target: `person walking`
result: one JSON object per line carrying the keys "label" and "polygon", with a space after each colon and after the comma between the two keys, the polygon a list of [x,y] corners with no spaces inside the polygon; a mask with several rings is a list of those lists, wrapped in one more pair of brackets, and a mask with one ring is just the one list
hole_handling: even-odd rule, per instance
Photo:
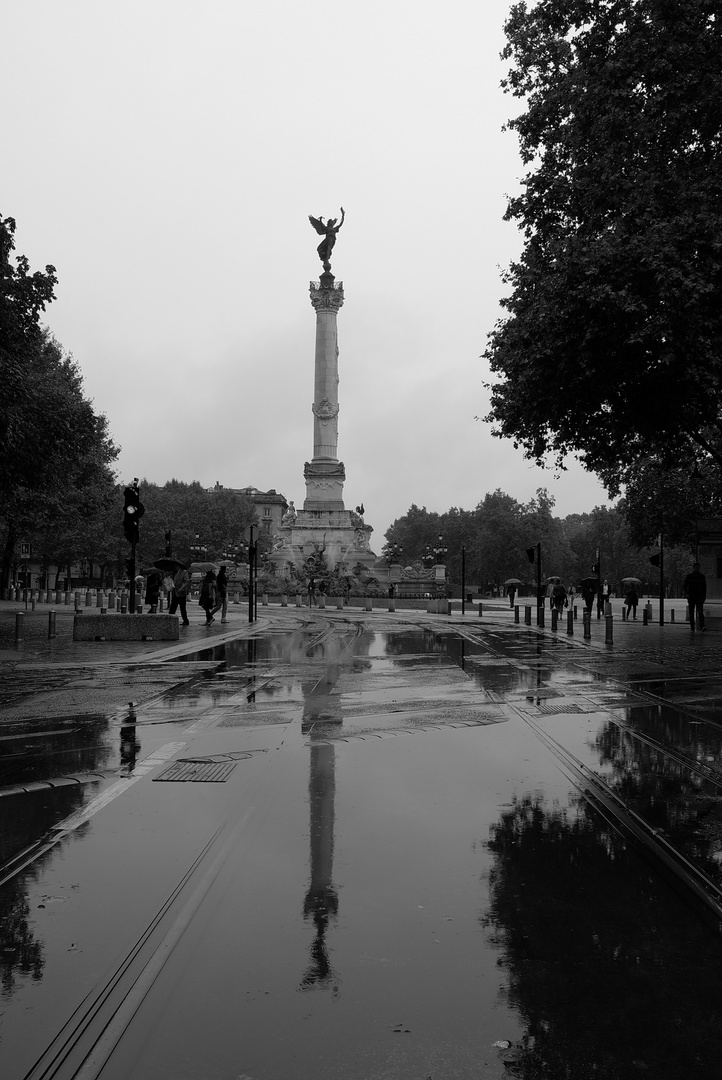
{"label": "person walking", "polygon": [[227,577],[225,565],[221,566],[216,580],[217,598],[215,606],[211,614],[214,615],[220,610],[222,614],[221,623],[227,623]]}
{"label": "person walking", "polygon": [[159,597],[160,596],[161,578],[160,574],[156,573],[151,573],[148,577],[146,585],[145,597],[145,601],[149,606],[149,613],[157,613]]}
{"label": "person walking", "polygon": [[508,593],[510,606],[513,610],[514,605],[514,601],[516,593],[516,583],[509,584]]}
{"label": "person walking", "polygon": [[706,580],[700,569],[700,563],[694,562],[692,571],[685,579],[683,585],[683,592],[688,601],[688,606],[691,632],[695,633],[696,627],[696,618],[698,618],[700,631],[706,631],[703,607],[706,596]]}
{"label": "person walking", "polygon": [[567,593],[565,587],[560,583],[554,584],[551,600],[552,607],[556,608],[558,615],[561,615],[565,606],[567,606]]}
{"label": "person walking", "polygon": [[626,615],[626,619],[629,620],[630,614],[630,609],[633,613],[633,620],[636,620],[637,616],[637,606],[639,602],[639,597],[634,583],[632,582],[629,586],[625,595]]}
{"label": "person walking", "polygon": [[190,593],[191,583],[191,575],[185,567],[180,567],[176,573],[173,584],[173,591],[169,610],[169,614],[175,614],[179,607],[183,626],[189,626],[189,621],[187,611],[187,600]]}
{"label": "person walking", "polygon": [[594,598],[596,591],[595,585],[589,581],[582,584],[582,594],[584,606],[591,614],[594,604]]}
{"label": "person walking", "polygon": [[206,626],[215,621],[213,614],[217,600],[217,596],[216,577],[213,570],[207,571],[201,587],[199,603],[206,613]]}
{"label": "person walking", "polygon": [[317,604],[316,595],[316,590],[315,579],[313,575],[311,575],[308,580],[308,590],[309,608]]}

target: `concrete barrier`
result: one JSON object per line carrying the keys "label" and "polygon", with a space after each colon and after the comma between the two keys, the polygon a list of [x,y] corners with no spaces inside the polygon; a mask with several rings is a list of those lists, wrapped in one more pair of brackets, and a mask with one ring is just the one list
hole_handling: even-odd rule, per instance
{"label": "concrete barrier", "polygon": [[165,614],[106,614],[82,612],[74,616],[73,640],[78,641],[104,640],[109,641],[137,641],[148,640],[171,641],[179,640],[179,620],[177,616]]}

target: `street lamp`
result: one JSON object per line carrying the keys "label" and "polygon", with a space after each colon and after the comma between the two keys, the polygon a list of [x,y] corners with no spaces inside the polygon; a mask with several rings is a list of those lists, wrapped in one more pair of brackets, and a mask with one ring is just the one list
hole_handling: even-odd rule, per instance
{"label": "street lamp", "polygon": [[[433,553],[436,565],[439,565],[445,563],[446,556],[448,552],[448,548],[444,544],[443,536],[439,535],[436,545],[433,550]],[[437,584],[437,593],[439,588]],[[445,589],[445,585],[441,587]]]}
{"label": "street lamp", "polygon": [[195,543],[190,545],[190,549],[192,560],[195,562],[204,561],[207,553],[207,546],[200,544],[200,534],[195,534]]}

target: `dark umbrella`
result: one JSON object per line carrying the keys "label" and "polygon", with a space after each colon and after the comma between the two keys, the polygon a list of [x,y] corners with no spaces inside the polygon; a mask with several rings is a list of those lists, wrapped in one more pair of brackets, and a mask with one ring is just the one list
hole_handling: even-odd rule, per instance
{"label": "dark umbrella", "polygon": [[524,583],[520,580],[522,579],[514,578],[510,578],[505,581],[503,585],[518,584]]}
{"label": "dark umbrella", "polygon": [[159,566],[155,565],[148,568],[142,569],[140,573],[145,577],[157,574],[162,576],[164,572]]}
{"label": "dark umbrella", "polygon": [[164,572],[169,572],[173,573],[179,569],[184,568],[186,564],[180,560],[173,557],[165,557],[159,557],[155,562],[155,567]]}
{"label": "dark umbrella", "polygon": [[588,586],[592,586],[596,587],[597,583],[597,577],[587,577],[581,580],[581,586],[583,587]]}

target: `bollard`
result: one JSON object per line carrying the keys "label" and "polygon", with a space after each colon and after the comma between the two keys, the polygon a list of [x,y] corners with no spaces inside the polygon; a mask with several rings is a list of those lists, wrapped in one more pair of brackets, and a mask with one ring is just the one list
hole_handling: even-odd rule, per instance
{"label": "bollard", "polygon": [[322,593],[318,593],[318,607],[324,609],[325,609],[326,605],[326,596]]}
{"label": "bollard", "polygon": [[545,627],[545,608],[543,604],[537,606],[537,626],[541,627]]}
{"label": "bollard", "polygon": [[478,613],[479,617],[483,617],[483,605],[480,599],[478,606]]}
{"label": "bollard", "polygon": [[627,619],[626,613],[626,609],[623,605],[622,610],[622,621],[626,621]]}
{"label": "bollard", "polygon": [[566,632],[568,636],[573,636],[574,632],[574,612],[570,609],[567,613],[567,627]]}
{"label": "bollard", "polygon": [[675,623],[675,613],[674,609],[671,609],[670,614],[670,619],[671,623]]}
{"label": "bollard", "polygon": [[612,614],[612,609],[611,604],[608,600],[604,604],[604,614],[605,618]]}
{"label": "bollard", "polygon": [[586,640],[591,639],[591,620],[592,614],[591,609],[585,609],[583,612],[583,635]]}
{"label": "bollard", "polygon": [[643,617],[642,622],[643,626],[647,626],[648,622],[648,609],[646,605],[643,609]]}
{"label": "bollard", "polygon": [[104,594],[100,591],[98,591],[96,601],[96,607],[101,609],[104,605],[104,598],[103,600]]}
{"label": "bollard", "polygon": [[283,607],[287,607],[288,603],[288,598],[287,594],[282,594],[281,599],[281,606]]}
{"label": "bollard", "polygon": [[336,599],[336,606],[339,610],[343,609],[344,605],[344,597],[339,595]]}
{"label": "bollard", "polygon": [[605,645],[613,645],[613,616],[611,612],[605,616]]}
{"label": "bollard", "polygon": [[573,616],[575,620],[578,618],[578,609],[577,605],[574,605],[573,610]]}
{"label": "bollard", "polygon": [[127,592],[123,591],[120,597],[120,613],[124,614],[128,612],[128,596]]}
{"label": "bollard", "polygon": [[372,597],[365,597],[365,611],[373,611],[373,604]]}
{"label": "bollard", "polygon": [[396,609],[395,604],[395,599],[393,598],[389,598],[388,604],[388,608],[389,612],[395,612]]}
{"label": "bollard", "polygon": [[23,642],[24,634],[24,612],[16,612],[15,631],[15,643],[18,644]]}
{"label": "bollard", "polygon": [[75,608],[76,612],[80,610],[80,592],[75,592],[74,597]]}
{"label": "bollard", "polygon": [[302,607],[302,598],[301,594],[296,594],[296,607]]}
{"label": "bollard", "polygon": [[525,605],[525,625],[531,625],[532,620],[531,617],[532,609],[531,605]]}
{"label": "bollard", "polygon": [[31,601],[31,610],[36,610],[36,601],[34,597],[33,597]]}
{"label": "bollard", "polygon": [[514,622],[519,625],[520,619],[520,612],[519,605],[514,605]]}
{"label": "bollard", "polygon": [[56,636],[56,613],[53,609],[47,614],[49,615],[48,622],[48,638],[53,640]]}
{"label": "bollard", "polygon": [[557,632],[558,626],[558,611],[555,606],[551,611],[551,628],[552,632]]}
{"label": "bollard", "polygon": [[85,597],[85,606],[87,607],[92,605],[92,594],[90,590],[87,590]]}

